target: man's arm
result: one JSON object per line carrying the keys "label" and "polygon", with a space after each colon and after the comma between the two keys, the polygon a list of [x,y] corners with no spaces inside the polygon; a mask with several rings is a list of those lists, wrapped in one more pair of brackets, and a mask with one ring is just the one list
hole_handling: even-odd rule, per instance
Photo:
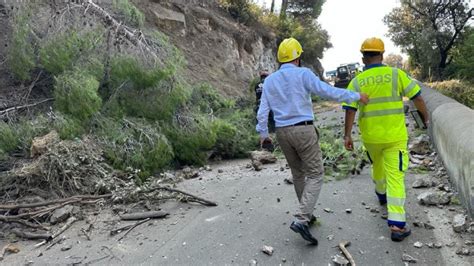
{"label": "man's arm", "polygon": [[348,108],[346,108],[345,117],[345,127],[344,144],[346,149],[349,150],[353,150],[353,143],[351,135],[352,131],[352,127],[355,119],[356,109]]}
{"label": "man's arm", "polygon": [[418,95],[410,100],[414,101],[413,102],[418,111],[420,111],[420,112],[423,117],[425,125],[428,126],[429,124],[429,114],[427,110],[426,105],[421,95]]}
{"label": "man's arm", "polygon": [[304,82],[306,87],[309,88],[310,92],[319,96],[340,102],[345,102],[350,103],[355,101],[359,101],[365,104],[369,103],[368,102],[368,96],[364,93],[358,93],[347,90],[334,87],[326,83],[321,81],[314,73],[308,70],[304,74]]}
{"label": "man's arm", "polygon": [[256,130],[260,135],[261,141],[268,138],[269,137],[268,130],[268,120],[270,109],[265,92],[264,88],[262,95],[260,105],[257,114],[257,118],[258,124],[257,122]]}

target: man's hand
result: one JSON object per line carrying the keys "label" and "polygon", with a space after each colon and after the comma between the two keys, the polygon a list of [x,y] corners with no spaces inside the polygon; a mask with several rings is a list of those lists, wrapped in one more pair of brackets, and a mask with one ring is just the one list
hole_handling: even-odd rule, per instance
{"label": "man's hand", "polygon": [[346,149],[346,150],[351,151],[354,149],[353,144],[353,142],[351,136],[344,136],[344,145]]}
{"label": "man's hand", "polygon": [[369,102],[369,98],[367,94],[365,93],[359,93],[360,95],[360,100],[359,100],[361,103],[366,104]]}

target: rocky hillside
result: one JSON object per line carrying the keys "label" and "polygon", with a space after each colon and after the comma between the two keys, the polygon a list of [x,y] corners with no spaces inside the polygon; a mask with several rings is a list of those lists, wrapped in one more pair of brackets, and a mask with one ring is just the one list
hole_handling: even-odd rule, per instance
{"label": "rocky hillside", "polygon": [[216,0],[193,0],[189,1],[177,0],[138,0],[134,3],[145,13],[147,27],[156,27],[169,36],[173,43],[183,52],[188,64],[187,70],[185,72],[189,81],[197,81],[209,83],[228,96],[241,96],[246,93],[250,81],[255,77],[259,70],[266,69],[273,71],[277,68],[275,55],[276,47],[275,36],[270,32],[256,28],[250,28],[238,23],[224,10],[219,7]]}

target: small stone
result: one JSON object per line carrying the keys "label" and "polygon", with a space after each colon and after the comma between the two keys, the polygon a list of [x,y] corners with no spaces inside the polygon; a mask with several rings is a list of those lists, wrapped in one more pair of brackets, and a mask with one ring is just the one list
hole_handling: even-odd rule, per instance
{"label": "small stone", "polygon": [[435,229],[435,227],[429,223],[427,222],[425,223],[424,224],[424,228],[430,230]]}
{"label": "small stone", "polygon": [[388,213],[382,213],[381,216],[382,219],[387,220],[388,218]]}
{"label": "small stone", "polygon": [[259,161],[252,161],[252,165],[255,171],[259,171],[263,170],[263,166],[261,162]]}
{"label": "small stone", "polygon": [[467,256],[470,255],[471,252],[470,249],[464,246],[465,247],[459,247],[461,248],[457,249],[456,254],[459,255]]}
{"label": "small stone", "polygon": [[413,221],[413,225],[416,227],[424,227],[424,223],[419,221],[415,221],[414,223]]}
{"label": "small stone", "polygon": [[248,163],[247,165],[246,163],[246,168],[252,168],[252,164]]}
{"label": "small stone", "polygon": [[452,247],[456,246],[456,242],[452,241],[454,242],[451,242],[445,245],[448,247]]}
{"label": "small stone", "polygon": [[71,214],[74,208],[72,205],[67,205],[63,207],[55,210],[52,214],[50,218],[51,225],[52,224],[54,224],[62,222],[66,220]]}
{"label": "small stone", "polygon": [[435,185],[436,185],[436,181],[435,183],[434,180],[429,177],[424,177],[418,177],[414,182],[412,185],[413,188],[424,188],[431,187]]}
{"label": "small stone", "polygon": [[366,204],[366,203],[362,201],[361,203],[364,207]]}
{"label": "small stone", "polygon": [[370,211],[372,213],[379,213],[379,212],[378,208],[371,208]]}
{"label": "small stone", "polygon": [[352,213],[352,209],[348,208],[349,209],[345,209],[345,212],[349,214]]}
{"label": "small stone", "polygon": [[472,240],[466,240],[465,243],[465,245],[470,246],[474,245],[474,241]]}
{"label": "small stone", "polygon": [[433,248],[434,247],[434,243],[431,242],[426,244],[428,248]]}
{"label": "small stone", "polygon": [[450,202],[451,198],[451,194],[447,193],[448,192],[436,191],[426,191],[418,196],[417,198],[420,204],[427,205],[442,205],[447,204]]}
{"label": "small stone", "polygon": [[270,246],[264,245],[262,248],[262,252],[270,256],[273,254],[274,250],[274,248]]}
{"label": "small stone", "polygon": [[340,266],[344,266],[349,265],[349,261],[345,258],[339,255],[336,255],[332,257],[332,261],[335,265]]}
{"label": "small stone", "polygon": [[327,238],[330,242],[331,241],[334,239],[334,235],[328,235]]}
{"label": "small stone", "polygon": [[365,209],[371,209],[371,207],[369,206],[365,206]]}
{"label": "small stone", "polygon": [[284,171],[286,169],[284,167],[280,167],[280,171]]}
{"label": "small stone", "polygon": [[280,202],[281,201],[280,198],[277,198],[277,202]]}
{"label": "small stone", "polygon": [[257,261],[254,259],[253,259],[249,261],[249,266],[253,266],[257,265]]}
{"label": "small stone", "polygon": [[225,171],[222,169],[218,169],[218,173],[223,173]]}
{"label": "small stone", "polygon": [[462,214],[458,214],[453,217],[452,226],[454,231],[458,233],[460,233],[466,230],[467,228],[467,215]]}
{"label": "small stone", "polygon": [[435,242],[434,247],[438,249],[442,248],[442,244],[440,243],[436,243]]}
{"label": "small stone", "polygon": [[209,165],[205,165],[204,168],[204,170],[208,171],[212,171],[212,169]]}
{"label": "small stone", "polygon": [[182,246],[186,246],[186,244],[188,243],[184,242],[183,241]]}
{"label": "small stone", "polygon": [[417,261],[418,260],[413,257],[405,253],[403,253],[402,257],[402,261],[412,263],[416,263]]}
{"label": "small stone", "polygon": [[285,177],[284,182],[288,184],[293,184],[293,182],[292,178],[286,178]]}
{"label": "small stone", "polygon": [[61,247],[60,251],[61,250],[62,251],[66,251],[72,249],[72,245],[68,245]]}
{"label": "small stone", "polygon": [[418,241],[414,243],[414,247],[418,248],[422,248],[423,247],[423,243],[422,243]]}
{"label": "small stone", "polygon": [[329,208],[324,208],[323,210],[328,213],[332,213],[333,211]]}
{"label": "small stone", "polygon": [[287,259],[286,261],[286,258],[282,258],[282,262],[285,263],[286,263]]}

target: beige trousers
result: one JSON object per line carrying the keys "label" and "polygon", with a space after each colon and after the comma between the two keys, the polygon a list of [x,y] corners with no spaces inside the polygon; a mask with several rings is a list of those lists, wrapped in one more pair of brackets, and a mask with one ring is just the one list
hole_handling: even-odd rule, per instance
{"label": "beige trousers", "polygon": [[316,129],[313,125],[303,125],[299,126],[294,126],[277,128],[276,131],[277,140],[285,156],[292,173],[295,190],[299,201],[299,208],[294,216],[301,222],[305,223],[309,222],[313,213],[322,186],[324,170],[321,151],[319,144],[319,135]]}

